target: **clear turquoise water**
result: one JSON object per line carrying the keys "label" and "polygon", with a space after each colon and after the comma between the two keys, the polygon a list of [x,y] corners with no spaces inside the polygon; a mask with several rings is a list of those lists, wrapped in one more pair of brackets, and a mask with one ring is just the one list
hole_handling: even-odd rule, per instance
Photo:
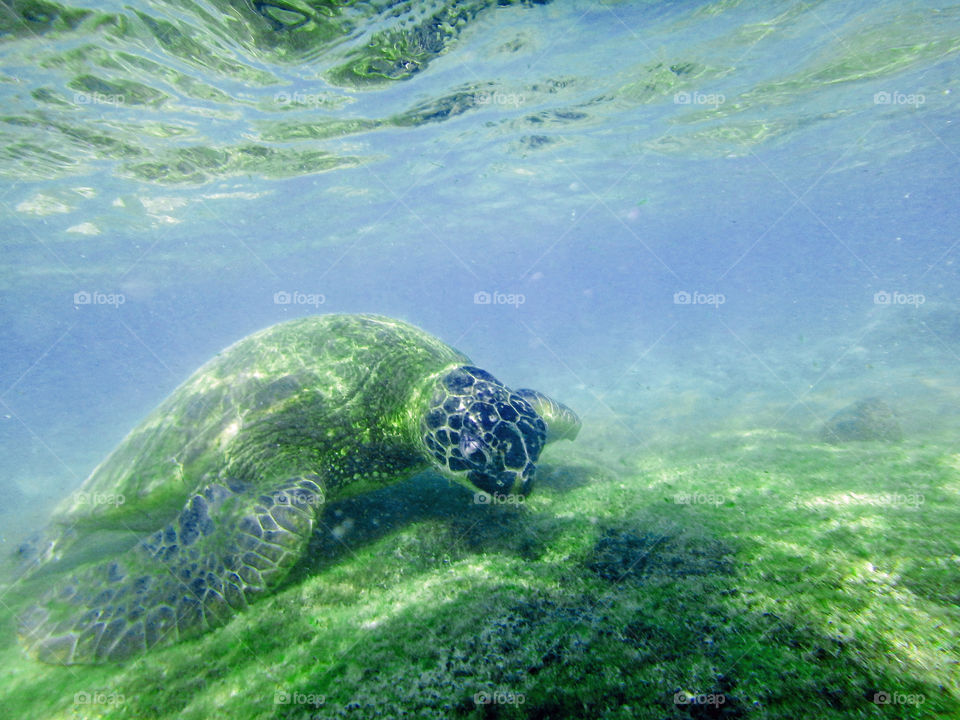
{"label": "clear turquoise water", "polygon": [[[7,493],[40,509],[76,485],[132,424],[213,352],[253,330],[292,316],[314,312],[373,311],[403,317],[438,334],[505,378],[566,396],[586,414],[620,412],[647,431],[672,394],[642,397],[629,390],[678,383],[734,401],[750,386],[789,406],[812,394],[814,416],[854,395],[849,380],[906,395],[956,385],[956,202],[952,202],[957,166],[957,10],[935,4],[743,3],[490,5],[358,4],[340,11],[301,8],[315,19],[291,30],[238,5],[192,3],[65,7],[23,2],[4,12],[0,210],[5,231],[0,290],[0,439]],[[872,322],[901,341],[876,345],[851,364],[851,352]],[[677,292],[723,295],[723,305],[677,305]],[[403,56],[391,71],[384,51],[356,60],[372,44]],[[474,295],[485,292],[524,303],[476,305]],[[877,305],[876,292],[903,293],[904,304]],[[718,387],[705,389],[703,368],[716,368]],[[345,65],[380,68],[369,77],[341,70]],[[290,25],[298,15],[258,6]],[[937,311],[940,324],[924,325],[925,313]],[[446,30],[439,19],[464,17]]]}
{"label": "clear turquoise water", "polygon": [[850,401],[879,394],[897,408],[905,433],[956,436],[960,327],[957,315],[960,208],[955,201],[960,142],[956,81],[960,10],[931,2],[708,3],[355,3],[347,7],[140,1],[90,4],[12,3],[0,16],[0,214],[0,481],[4,545],[11,546],[85,477],[134,424],[212,353],[258,328],[305,313],[370,311],[401,317],[442,337],[510,384],[536,387],[576,407],[585,420],[621,429],[623,439],[697,436],[717,427],[761,425],[808,431]]}

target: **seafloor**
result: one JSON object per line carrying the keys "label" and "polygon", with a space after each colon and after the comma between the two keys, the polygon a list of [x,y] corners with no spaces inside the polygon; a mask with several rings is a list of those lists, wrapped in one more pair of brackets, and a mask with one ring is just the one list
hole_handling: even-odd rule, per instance
{"label": "seafloor", "polygon": [[736,431],[691,434],[680,442],[630,443],[628,430],[613,422],[588,424],[577,442],[552,446],[545,452],[536,490],[523,505],[483,506],[467,491],[429,474],[368,496],[329,505],[310,555],[280,591],[214,632],[121,665],[57,668],[28,659],[14,641],[13,609],[26,584],[5,596],[0,627],[0,716],[7,718],[566,718],[959,718],[960,550],[960,457],[948,437],[825,444],[812,432]]}

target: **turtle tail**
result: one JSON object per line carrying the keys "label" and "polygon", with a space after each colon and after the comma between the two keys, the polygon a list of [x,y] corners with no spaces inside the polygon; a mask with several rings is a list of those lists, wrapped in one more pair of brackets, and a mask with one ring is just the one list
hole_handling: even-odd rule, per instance
{"label": "turtle tail", "polygon": [[86,567],[55,588],[19,617],[19,638],[28,651],[42,661],[57,664],[91,664],[121,660],[223,624],[254,597],[277,586],[307,546],[323,495],[319,478],[304,476],[281,482],[268,495],[236,482],[213,483],[191,496],[176,520],[115,559]]}

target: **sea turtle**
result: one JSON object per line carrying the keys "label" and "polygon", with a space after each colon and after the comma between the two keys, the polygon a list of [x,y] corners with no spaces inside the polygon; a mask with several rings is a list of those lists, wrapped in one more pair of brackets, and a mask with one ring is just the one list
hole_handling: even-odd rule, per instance
{"label": "sea turtle", "polygon": [[476,492],[526,495],[531,489],[536,462],[546,441],[576,437],[581,422],[571,410],[532,390],[510,390],[463,355],[415,326],[382,316],[337,314],[302,318],[274,325],[237,342],[201,367],[140,424],[55,512],[34,577],[46,578],[51,590],[19,618],[19,637],[29,652],[43,661],[60,664],[97,663],[124,659],[220,625],[258,596],[274,589],[304,552],[324,502],[384,486],[431,467]]}

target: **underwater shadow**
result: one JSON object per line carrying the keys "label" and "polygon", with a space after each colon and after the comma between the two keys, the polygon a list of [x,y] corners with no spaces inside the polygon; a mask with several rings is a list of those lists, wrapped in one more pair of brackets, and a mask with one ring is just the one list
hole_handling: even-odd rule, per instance
{"label": "underwater shadow", "polygon": [[[298,584],[308,577],[334,566],[361,548],[415,523],[435,520],[447,526],[451,546],[462,552],[501,553],[532,559],[539,557],[549,543],[552,532],[540,527],[535,529],[532,520],[537,515],[521,502],[491,503],[479,501],[478,494],[429,470],[403,482],[361,495],[328,503],[319,520],[304,557],[291,571],[280,588]],[[589,483],[585,468],[545,465],[538,469],[538,487],[566,493]]]}

